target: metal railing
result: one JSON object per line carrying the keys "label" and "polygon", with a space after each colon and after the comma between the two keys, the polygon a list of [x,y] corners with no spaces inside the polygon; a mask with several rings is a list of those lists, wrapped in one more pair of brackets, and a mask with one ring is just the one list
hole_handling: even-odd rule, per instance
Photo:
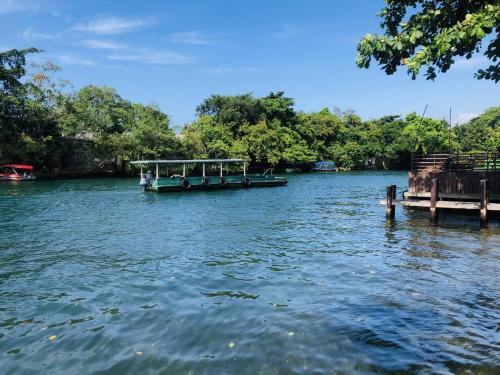
{"label": "metal railing", "polygon": [[431,153],[427,154],[417,153],[412,154],[411,163],[411,170],[414,171],[426,170],[443,171],[466,171],[489,172],[493,172],[500,171],[500,153],[478,152],[472,153],[453,154],[445,153]]}
{"label": "metal railing", "polygon": [[263,176],[268,174],[269,172],[269,175],[273,175],[273,172],[274,168],[269,168],[267,169],[266,169],[262,175],[263,175]]}

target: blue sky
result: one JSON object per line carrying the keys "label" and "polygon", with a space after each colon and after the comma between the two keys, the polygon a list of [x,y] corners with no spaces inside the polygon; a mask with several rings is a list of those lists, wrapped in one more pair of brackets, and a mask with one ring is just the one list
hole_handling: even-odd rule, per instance
{"label": "blue sky", "polygon": [[45,50],[37,59],[53,61],[62,67],[61,76],[71,81],[76,89],[88,84],[112,86],[126,99],[146,104],[155,103],[172,118],[172,126],[182,125],[194,119],[196,106],[211,94],[238,94],[250,92],[262,97],[272,91],[282,91],[296,99],[296,108],[306,111],[337,107],[354,109],[364,120],[388,114],[404,114],[414,111],[421,113],[427,104],[431,116],[439,118],[447,117],[450,106],[453,112],[453,122],[463,121],[495,105],[500,105],[500,86],[492,82],[474,80],[473,73],[486,62],[480,54],[467,61],[459,61],[447,74],[439,76],[435,82],[427,81],[422,77],[414,82],[404,71],[388,77],[375,64],[368,70],[357,69],[355,62],[357,41],[365,34],[377,32],[379,21],[376,14],[383,5],[383,0],[334,1],[322,0],[242,0],[126,1],[0,0],[0,50],[33,46]]}

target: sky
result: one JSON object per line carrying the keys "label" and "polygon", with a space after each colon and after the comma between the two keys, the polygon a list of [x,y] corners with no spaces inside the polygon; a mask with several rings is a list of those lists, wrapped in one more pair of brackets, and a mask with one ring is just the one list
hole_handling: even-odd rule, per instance
{"label": "sky", "polygon": [[0,0],[0,49],[35,47],[44,51],[33,58],[39,61],[52,61],[63,69],[58,75],[71,82],[75,90],[89,84],[114,87],[123,98],[145,104],[156,104],[172,119],[172,126],[181,126],[195,119],[197,105],[212,94],[234,95],[248,93],[263,97],[272,91],[284,91],[286,95],[295,99],[296,108],[307,112],[330,108],[352,109],[365,120],[391,114],[422,113],[427,104],[427,115],[438,118],[448,117],[451,107],[453,123],[463,122],[500,103],[500,84],[473,78],[474,72],[488,62],[478,54],[469,60],[459,60],[448,73],[438,76],[436,81],[427,81],[423,76],[413,81],[404,70],[388,77],[375,63],[370,69],[358,69],[355,63],[357,42],[366,34],[380,31],[377,13],[383,6],[383,0],[334,1],[330,0],[233,0],[133,1],[89,0],[81,1],[46,0]]}

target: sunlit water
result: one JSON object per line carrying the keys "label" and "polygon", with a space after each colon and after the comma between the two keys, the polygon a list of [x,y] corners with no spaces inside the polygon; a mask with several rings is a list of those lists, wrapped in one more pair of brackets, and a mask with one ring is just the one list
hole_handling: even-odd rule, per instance
{"label": "sunlit water", "polygon": [[500,373],[500,226],[494,225],[480,231],[478,217],[442,216],[441,225],[430,227],[427,212],[408,212],[398,207],[394,224],[386,222],[384,209],[377,201],[385,196],[385,186],[392,183],[405,188],[407,183],[405,173],[359,173],[313,174],[291,176],[287,187],[169,194],[140,194],[137,179],[112,179],[0,184],[0,374],[46,373],[183,374],[401,373]]}

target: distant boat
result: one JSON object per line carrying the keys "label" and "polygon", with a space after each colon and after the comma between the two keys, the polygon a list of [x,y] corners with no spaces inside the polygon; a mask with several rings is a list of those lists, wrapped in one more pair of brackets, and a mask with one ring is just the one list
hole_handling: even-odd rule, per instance
{"label": "distant boat", "polygon": [[312,170],[318,172],[333,172],[337,171],[337,169],[335,163],[332,161],[318,161],[314,163],[314,166]]}
{"label": "distant boat", "polygon": [[[266,170],[263,174],[248,174],[246,171],[246,162],[241,159],[201,159],[197,160],[137,160],[130,163],[141,165],[140,186],[142,191],[168,192],[198,190],[205,190],[235,188],[264,187],[279,186],[287,184],[286,177],[274,176],[271,169]],[[197,176],[186,176],[186,165],[194,165],[202,165],[202,174]],[[229,164],[238,164],[243,164],[243,174],[228,174],[228,168]],[[168,166],[182,165],[182,175],[178,174],[169,175],[168,170]],[[155,174],[153,175],[150,170],[144,175],[142,165],[151,165],[155,166]],[[160,176],[159,165],[166,166],[166,176]],[[216,171],[216,175],[210,175],[206,173],[207,166]],[[226,170],[224,174],[224,165]]]}
{"label": "distant boat", "polygon": [[0,181],[31,181],[36,179],[36,176],[33,175],[33,166],[29,165],[17,164],[7,164],[3,165],[0,165]]}

